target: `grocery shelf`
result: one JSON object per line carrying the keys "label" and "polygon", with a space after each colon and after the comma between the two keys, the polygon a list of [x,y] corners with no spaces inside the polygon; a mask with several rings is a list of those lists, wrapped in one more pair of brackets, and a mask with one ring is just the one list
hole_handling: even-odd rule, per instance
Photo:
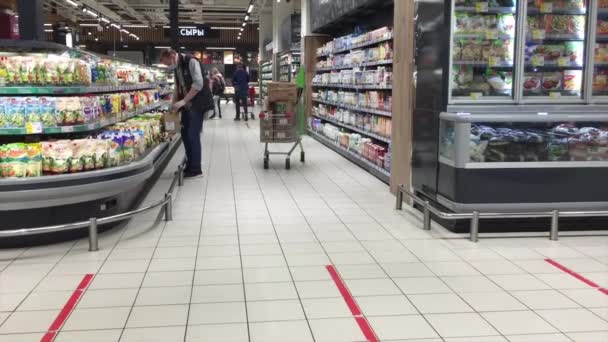
{"label": "grocery shelf", "polygon": [[537,7],[528,7],[527,11],[528,15],[543,14],[554,14],[577,15],[585,15],[586,13],[586,9],[582,8],[553,8],[549,11],[542,11],[541,8]]}
{"label": "grocery shelf", "polygon": [[506,63],[502,62],[503,63],[497,63],[493,65],[490,65],[489,61],[453,61],[453,65],[459,65],[480,66],[489,66],[495,68],[512,68],[514,64],[510,63]]}
{"label": "grocery shelf", "polygon": [[566,65],[560,65],[559,62],[555,61],[545,61],[543,65],[535,65],[531,62],[525,63],[525,67],[528,68],[550,68],[563,69],[578,70],[582,70],[583,66],[582,65],[578,65],[575,63],[570,63]]}
{"label": "grocery shelf", "polygon": [[544,38],[534,39],[530,33],[526,37],[528,41],[541,41],[545,40],[566,41],[583,41],[585,40],[584,36],[582,36],[579,34],[570,34],[550,33],[545,33]]}
{"label": "grocery shelf", "polygon": [[366,42],[358,44],[353,45],[347,48],[335,50],[329,53],[319,54],[318,53],[317,58],[326,57],[335,54],[343,53],[344,52],[348,52],[352,50],[365,47],[370,46],[384,42],[389,41],[393,39],[393,35],[392,33],[388,35],[388,36],[376,39]]}
{"label": "grocery shelf", "polygon": [[500,33],[493,35],[488,34],[487,32],[482,32],[484,33],[458,33],[453,35],[454,40],[455,39],[484,39],[488,40],[505,39],[514,39],[514,36],[509,34],[504,33]]}
{"label": "grocery shelf", "polygon": [[137,109],[133,112],[126,115],[123,115],[119,118],[105,119],[97,122],[85,124],[67,126],[47,127],[43,127],[41,132],[30,132],[25,128],[0,128],[0,135],[25,135],[48,134],[78,133],[93,131],[126,120],[135,116],[140,115],[169,103],[166,101],[162,101],[157,103]]}
{"label": "grocery shelf", "polygon": [[311,114],[312,116],[325,121],[332,123],[336,125],[347,129],[361,134],[366,136],[386,143],[390,143],[392,139],[370,132],[366,131],[363,129],[344,123],[326,116]]}
{"label": "grocery shelf", "polygon": [[133,85],[111,86],[10,86],[0,87],[0,95],[71,95],[97,93],[105,93],[131,91],[155,89],[160,85],[156,83],[147,83],[149,84]]}
{"label": "grocery shelf", "polygon": [[596,36],[596,40],[600,42],[608,42],[608,34],[599,34],[599,32]]}
{"label": "grocery shelf", "polygon": [[390,180],[390,173],[357,154],[341,147],[326,137],[315,132],[308,128],[309,135],[324,145],[338,153],[350,161],[356,164],[360,167],[364,169],[385,183],[389,184]]}
{"label": "grocery shelf", "polygon": [[367,113],[372,114],[379,115],[387,117],[392,117],[392,112],[384,110],[378,109],[369,108],[346,104],[339,102],[330,101],[312,98],[313,103],[314,102],[340,107],[346,109]]}
{"label": "grocery shelf", "polygon": [[356,64],[340,66],[317,68],[316,71],[330,71],[339,70],[352,69],[356,67],[368,67],[373,66],[388,65],[393,64],[393,60],[392,59],[388,59],[386,60],[377,61],[369,62],[365,62],[360,64]]}
{"label": "grocery shelf", "polygon": [[350,89],[359,90],[369,90],[373,89],[384,90],[392,90],[392,85],[357,85],[335,84],[328,84],[314,83],[311,85],[315,87],[332,88]]}
{"label": "grocery shelf", "polygon": [[488,6],[487,11],[483,9],[476,7],[455,6],[455,11],[458,12],[464,12],[484,14],[484,13],[493,14],[505,14],[516,13],[516,8],[514,7],[489,7]]}

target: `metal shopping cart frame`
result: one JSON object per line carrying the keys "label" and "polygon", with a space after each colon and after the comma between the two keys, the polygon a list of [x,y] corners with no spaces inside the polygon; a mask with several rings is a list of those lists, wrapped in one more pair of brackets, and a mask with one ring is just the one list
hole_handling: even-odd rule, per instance
{"label": "metal shopping cart frame", "polygon": [[[285,168],[290,170],[290,159],[291,155],[299,145],[300,149],[300,162],[305,163],[305,152],[302,143],[302,138],[297,128],[298,122],[296,113],[288,112],[280,114],[262,112],[260,115],[260,141],[265,143],[264,156],[264,169],[269,169],[270,155],[282,155],[286,156],[285,163]],[[285,152],[269,151],[269,144],[285,144],[289,143],[293,144],[289,151]]]}

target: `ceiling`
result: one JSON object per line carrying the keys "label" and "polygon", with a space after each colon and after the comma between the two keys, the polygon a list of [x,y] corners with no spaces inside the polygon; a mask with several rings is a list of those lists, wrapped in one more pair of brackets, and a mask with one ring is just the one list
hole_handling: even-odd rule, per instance
{"label": "ceiling", "polygon": [[[80,7],[84,6],[120,25],[145,25],[154,26],[167,25],[169,21],[169,0],[45,0],[45,7],[52,15],[76,22],[96,22],[94,18],[70,4],[70,2],[77,3]],[[214,25],[241,25],[243,21],[251,0],[179,0],[180,23],[197,24],[202,23]],[[264,5],[265,0],[253,0],[254,5],[254,12],[249,22],[257,22],[257,8]]]}

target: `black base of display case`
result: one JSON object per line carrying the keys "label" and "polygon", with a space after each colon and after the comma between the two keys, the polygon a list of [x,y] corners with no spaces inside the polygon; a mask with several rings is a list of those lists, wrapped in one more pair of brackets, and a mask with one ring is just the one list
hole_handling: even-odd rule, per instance
{"label": "black base of display case", "polygon": [[512,204],[520,204],[528,209],[536,210],[541,209],[559,209],[558,207],[552,208],[535,208],[536,204],[545,204],[549,206],[561,203],[584,203],[587,209],[594,203],[608,203],[608,193],[604,189],[608,188],[608,167],[566,167],[538,168],[534,167],[524,168],[489,168],[477,169],[457,168],[439,162],[438,193],[452,202],[473,205],[491,203],[502,207],[494,210],[505,211]]}
{"label": "black base of display case", "polygon": [[[41,208],[1,211],[0,230],[5,230],[63,224],[88,220],[93,217],[100,218],[120,214],[138,207],[156,182],[179,147],[181,140],[179,136],[164,147],[162,152],[155,156],[153,162],[153,173],[142,182],[124,191],[111,196],[84,202]],[[83,229],[10,238],[0,238],[0,248],[11,248],[24,246],[41,245],[85,237],[88,233],[88,229]],[[123,224],[119,222],[100,226],[98,231],[102,232]]]}

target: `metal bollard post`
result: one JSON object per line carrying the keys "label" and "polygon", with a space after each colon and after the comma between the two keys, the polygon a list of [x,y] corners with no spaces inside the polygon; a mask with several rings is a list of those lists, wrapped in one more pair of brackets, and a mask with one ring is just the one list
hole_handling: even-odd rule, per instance
{"label": "metal bollard post", "polygon": [[403,191],[401,190],[401,186],[399,186],[397,190],[396,199],[396,210],[402,210],[403,200]]}
{"label": "metal bollard post", "polygon": [[431,230],[431,220],[430,203],[427,201],[424,202],[423,215],[423,229],[426,230]]}
{"label": "metal bollard post", "polygon": [[180,187],[184,185],[184,171],[183,166],[180,166],[178,169],[178,186],[180,186]]}
{"label": "metal bollard post", "polygon": [[470,227],[470,241],[473,242],[478,242],[479,224],[479,212],[477,211],[473,211],[473,216],[471,220]]}
{"label": "metal bollard post", "polygon": [[553,210],[552,213],[551,221],[550,234],[550,240],[554,241],[558,241],[559,225],[559,211],[557,210]]}
{"label": "metal bollard post", "polygon": [[99,250],[98,245],[98,230],[97,219],[95,218],[90,218],[89,231],[89,250],[90,252]]}
{"label": "metal bollard post", "polygon": [[165,196],[165,198],[167,201],[164,206],[165,214],[165,221],[171,221],[173,220],[172,213],[172,197],[171,193],[166,193]]}

